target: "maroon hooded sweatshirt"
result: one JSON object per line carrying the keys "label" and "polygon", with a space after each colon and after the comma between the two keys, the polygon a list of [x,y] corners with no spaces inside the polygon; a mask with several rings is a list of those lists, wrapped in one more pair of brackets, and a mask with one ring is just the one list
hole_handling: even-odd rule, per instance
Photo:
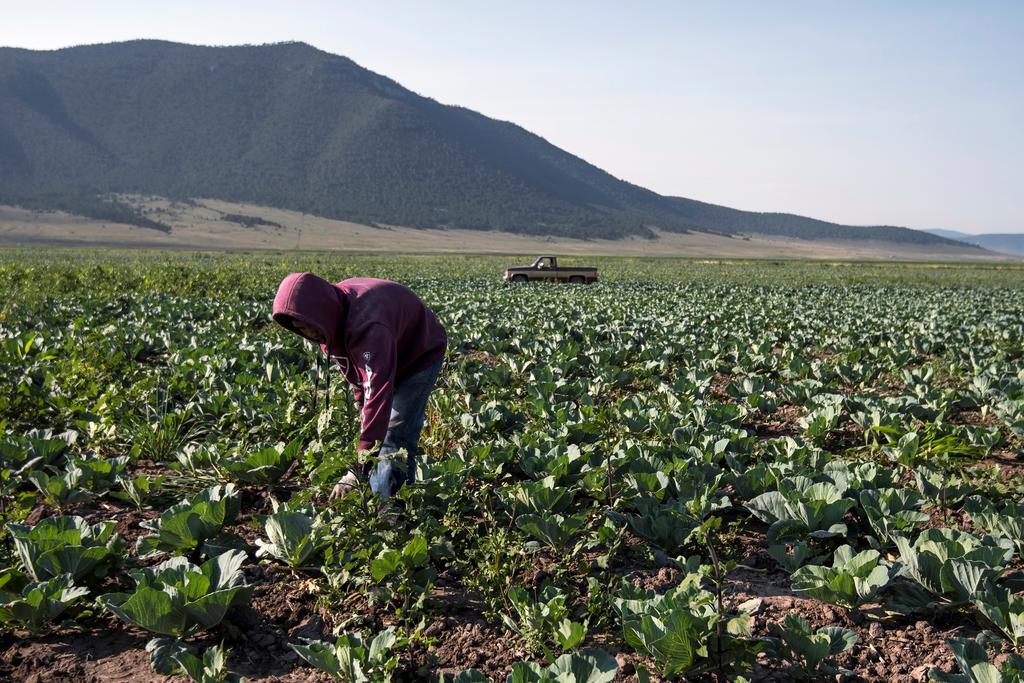
{"label": "maroon hooded sweatshirt", "polygon": [[359,449],[368,449],[384,439],[389,424],[394,388],[406,378],[432,365],[444,356],[447,343],[446,332],[433,312],[409,289],[399,283],[373,278],[351,278],[332,285],[318,276],[308,273],[291,273],[280,284],[273,305],[273,318],[289,330],[296,331],[291,321],[299,320],[318,330],[326,341],[320,348],[338,363],[352,387],[357,403],[362,405]]}

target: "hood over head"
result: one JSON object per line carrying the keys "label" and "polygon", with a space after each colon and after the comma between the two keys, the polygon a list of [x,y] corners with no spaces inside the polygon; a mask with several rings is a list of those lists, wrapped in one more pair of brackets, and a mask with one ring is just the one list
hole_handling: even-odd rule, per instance
{"label": "hood over head", "polygon": [[338,331],[345,312],[341,294],[333,285],[312,273],[290,273],[280,284],[273,303],[273,317],[276,322],[291,331],[298,333],[292,324],[292,320],[298,320],[318,330],[326,341],[326,350],[331,354],[339,346]]}

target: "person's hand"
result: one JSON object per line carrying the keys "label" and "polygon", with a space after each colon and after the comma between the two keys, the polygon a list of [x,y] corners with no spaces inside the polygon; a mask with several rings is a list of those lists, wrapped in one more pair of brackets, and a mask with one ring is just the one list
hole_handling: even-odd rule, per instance
{"label": "person's hand", "polygon": [[335,500],[344,496],[359,485],[358,479],[353,472],[349,472],[335,485],[328,499],[331,501]]}

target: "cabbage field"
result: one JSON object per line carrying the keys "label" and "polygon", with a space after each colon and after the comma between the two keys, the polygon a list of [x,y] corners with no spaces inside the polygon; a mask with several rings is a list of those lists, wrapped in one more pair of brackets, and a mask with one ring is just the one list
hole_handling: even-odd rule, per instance
{"label": "cabbage field", "polygon": [[[277,254],[204,254],[7,250],[0,257],[0,681],[497,681],[530,682],[839,680],[995,682],[1024,677],[1024,555],[1024,268],[1013,266],[595,259],[603,280],[595,286],[504,285],[500,269],[520,259]],[[305,269],[335,281],[355,275],[391,278],[415,289],[449,330],[449,355],[428,409],[417,482],[384,507],[361,486],[331,502],[333,483],[369,455],[356,452],[357,414],[348,388],[300,338],[273,325],[269,306],[282,276]]]}

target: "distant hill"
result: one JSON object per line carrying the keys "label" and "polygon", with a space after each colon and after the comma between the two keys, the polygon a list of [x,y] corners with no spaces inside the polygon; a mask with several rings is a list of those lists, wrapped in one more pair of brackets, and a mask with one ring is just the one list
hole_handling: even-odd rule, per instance
{"label": "distant hill", "polygon": [[962,240],[971,236],[969,234],[953,230],[943,229],[928,229],[924,231],[926,232],[957,241],[964,241]]}
{"label": "distant hill", "polygon": [[1020,256],[1024,256],[1024,234],[1002,233],[991,233],[974,235],[951,230],[939,229],[930,229],[926,232],[945,238],[959,241],[993,251]]}
{"label": "distant hill", "polygon": [[515,233],[589,238],[652,237],[656,231],[775,235],[808,239],[853,239],[950,246],[944,238],[908,228],[844,226],[794,215],[745,212],[683,198],[662,196],[617,178],[516,125],[421,96],[348,60],[301,43],[231,47],[202,47],[148,40],[43,51],[0,48],[0,202],[34,208],[55,208],[95,218],[165,230],[171,229],[112,197],[113,192],[179,198],[207,197],[293,210],[367,224],[499,230]]}

